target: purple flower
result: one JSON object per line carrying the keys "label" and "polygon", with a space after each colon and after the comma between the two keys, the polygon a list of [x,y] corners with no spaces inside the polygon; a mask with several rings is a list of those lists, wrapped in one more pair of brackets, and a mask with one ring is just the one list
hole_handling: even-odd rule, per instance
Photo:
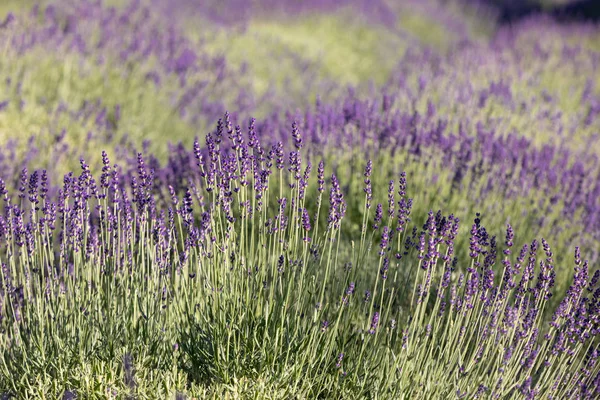
{"label": "purple flower", "polygon": [[277,169],[281,169],[280,170],[284,168],[284,159],[283,146],[282,142],[279,142],[275,145],[274,145],[271,151],[272,153],[272,157],[275,158],[276,164]]}
{"label": "purple flower", "polygon": [[350,296],[352,296],[355,290],[355,283],[353,282],[351,282],[346,290],[345,295],[343,298],[342,303],[343,305],[347,305],[349,302]]}
{"label": "purple flower", "polygon": [[28,192],[29,196],[29,200],[32,204],[36,205],[36,210],[37,208],[37,204],[39,203],[38,196],[38,171],[34,171],[30,176],[29,181],[29,188]]}
{"label": "purple flower", "polygon": [[20,175],[19,196],[19,198],[23,199],[26,197],[25,194],[26,189],[28,180],[28,172],[27,168],[23,168]]}
{"label": "purple flower", "polygon": [[319,163],[317,171],[318,185],[318,190],[321,194],[324,190],[324,182],[325,184],[324,177],[324,163],[322,159]]}
{"label": "purple flower", "polygon": [[398,184],[398,194],[401,198],[405,197],[406,193],[406,172],[403,171],[400,175],[400,176]]}
{"label": "purple flower", "polygon": [[375,312],[372,317],[371,323],[370,327],[369,332],[371,335],[375,334],[379,324],[379,316],[380,318],[379,312]]}
{"label": "purple flower", "polygon": [[370,177],[372,172],[372,162],[373,161],[369,160],[365,168],[364,177],[365,177],[364,182],[365,186],[363,190],[365,192],[366,196],[366,209],[370,209],[371,205],[372,195],[372,189]]}
{"label": "purple flower", "polygon": [[299,186],[299,195],[301,199],[304,199],[305,195],[305,191],[308,186],[310,175],[312,168],[312,163],[308,162],[303,174],[302,178],[300,179]]}
{"label": "purple flower", "polygon": [[330,204],[328,220],[329,228],[332,229],[339,229],[342,218],[344,217],[346,206],[340,186],[336,176],[333,173],[331,177],[330,200]]}
{"label": "purple flower", "polygon": [[16,19],[13,13],[11,12],[9,12],[6,16],[5,20],[1,23],[0,24],[0,28],[4,28],[6,27],[12,22]]}
{"label": "purple flower", "polygon": [[295,146],[298,151],[302,148],[303,144],[303,142],[300,133],[297,121],[292,122],[292,136],[294,140],[294,144]]}
{"label": "purple flower", "polygon": [[388,193],[388,215],[390,218],[394,216],[395,212],[395,208],[394,187],[394,181],[390,180],[389,184]]}
{"label": "purple flower", "polygon": [[256,128],[255,126],[256,120],[252,117],[249,122],[248,131],[248,137],[249,139],[248,146],[253,149],[256,148],[257,150],[260,145],[256,132]]}
{"label": "purple flower", "polygon": [[380,272],[381,275],[383,280],[387,279],[387,274],[389,267],[389,260],[386,256],[383,261],[383,264],[381,269]]}
{"label": "purple flower", "polygon": [[0,196],[2,196],[4,201],[7,202],[9,201],[8,194],[8,190],[7,190],[5,182],[0,177]]}
{"label": "purple flower", "polygon": [[[300,153],[296,151],[293,151],[289,153],[289,165],[290,165],[288,169],[289,172],[293,173],[293,177],[295,182],[297,182],[301,179],[300,172],[301,164]],[[290,184],[290,188],[294,188],[297,184],[293,182],[291,183]]]}
{"label": "purple flower", "polygon": [[62,400],[76,400],[77,398],[76,392],[71,390],[65,390],[64,394],[63,395]]}
{"label": "purple flower", "polygon": [[390,230],[388,226],[384,226],[382,233],[380,245],[380,250],[379,255],[382,256],[384,255],[389,243],[390,237]]}
{"label": "purple flower", "polygon": [[376,207],[376,212],[375,212],[373,228],[375,230],[379,229],[379,223],[381,222],[383,215],[382,205],[379,202]]}
{"label": "purple flower", "polygon": [[[306,233],[311,230],[310,217],[306,208],[305,207],[302,211],[302,226]],[[310,242],[310,237],[307,236],[302,239],[306,242]]]}

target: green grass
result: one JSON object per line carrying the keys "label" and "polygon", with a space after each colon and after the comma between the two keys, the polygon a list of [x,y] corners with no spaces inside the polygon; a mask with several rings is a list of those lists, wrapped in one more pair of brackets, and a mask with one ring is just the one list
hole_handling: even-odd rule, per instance
{"label": "green grass", "polygon": [[433,20],[417,13],[413,13],[407,10],[409,12],[402,12],[399,19],[398,26],[403,29],[409,32],[424,43],[437,49],[446,49],[456,38],[452,32],[449,32]]}
{"label": "green grass", "polygon": [[[40,49],[25,56],[13,56],[3,57],[0,63],[3,78],[11,78],[13,82],[10,87],[2,86],[0,97],[10,100],[10,105],[0,116],[0,142],[5,143],[10,139],[24,140],[31,135],[44,138],[50,133],[57,135],[63,128],[67,131],[66,143],[74,149],[92,148],[87,141],[88,132],[95,134],[98,142],[110,149],[125,136],[139,148],[144,140],[152,140],[151,151],[164,161],[166,154],[166,143],[183,141],[189,144],[197,129],[180,117],[168,100],[168,93],[145,80],[144,66],[126,72],[123,68],[112,67],[110,62],[100,66],[82,60],[79,56],[67,54],[60,56],[48,53]],[[95,126],[95,117],[105,107],[109,119],[114,117],[114,110],[117,105],[121,107],[122,118],[114,128],[114,137],[108,143],[105,129]],[[63,103],[74,113],[84,106],[84,102],[91,104],[99,102],[93,115],[88,118],[76,119],[67,113],[56,112],[58,106]],[[16,82],[21,82],[21,94],[16,92]],[[25,103],[24,111],[20,110],[19,103],[22,99]],[[66,165],[67,170],[75,165]]]}
{"label": "green grass", "polygon": [[3,0],[0,4],[0,19],[4,19],[9,12],[18,13],[24,11],[28,11],[31,7],[37,3],[39,4],[43,4],[43,1],[27,0]]}
{"label": "green grass", "polygon": [[256,94],[260,96],[272,88],[278,96],[291,98],[297,104],[304,104],[315,99],[316,95],[333,97],[321,91],[319,85],[332,81],[342,86],[350,85],[361,86],[371,81],[379,85],[386,81],[392,69],[403,54],[406,43],[393,32],[381,26],[374,25],[350,16],[350,12],[345,12],[338,15],[309,14],[298,19],[270,20],[253,19],[244,29],[220,30],[209,43],[209,49],[215,54],[224,54],[235,67],[246,64],[249,68],[252,78],[251,84]]}

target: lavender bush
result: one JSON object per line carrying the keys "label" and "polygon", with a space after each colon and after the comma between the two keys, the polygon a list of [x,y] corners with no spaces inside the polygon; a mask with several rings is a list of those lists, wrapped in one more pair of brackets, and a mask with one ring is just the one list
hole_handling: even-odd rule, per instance
{"label": "lavender bush", "polygon": [[[336,174],[330,175],[321,161],[313,169],[303,150],[304,139],[295,125],[292,130],[294,148],[285,152],[281,143],[263,148],[251,126],[247,135],[224,122],[215,131],[206,137],[206,147],[194,146],[198,180],[190,180],[180,196],[174,191],[164,207],[155,194],[156,178],[140,155],[129,185],[122,183],[127,172],[112,164],[104,153],[102,173],[97,180],[82,159],[80,174],[66,174],[61,190],[50,196],[47,172],[22,173],[22,185],[14,196],[2,187],[4,210],[2,218],[2,291],[3,366],[0,384],[13,394],[40,393],[55,397],[67,390],[89,397],[175,393],[176,389],[216,396],[241,380],[245,396],[257,389],[247,383],[255,380],[290,397],[422,397],[435,398],[487,396],[511,397],[595,398],[599,392],[598,339],[599,272],[593,272],[575,249],[574,280],[547,326],[542,318],[555,281],[553,254],[547,241],[532,241],[513,253],[514,232],[509,225],[504,239],[489,234],[478,215],[470,230],[469,258],[455,258],[454,246],[461,222],[455,216],[430,212],[426,220],[413,223],[406,174],[400,174],[396,184],[390,183],[387,206],[373,204],[372,178],[377,166],[368,161],[364,170],[364,217],[360,233],[353,242],[341,235],[347,209],[346,197]],[[112,370],[106,382],[98,381],[97,369]],[[152,375],[138,375],[136,365],[152,370]]]}

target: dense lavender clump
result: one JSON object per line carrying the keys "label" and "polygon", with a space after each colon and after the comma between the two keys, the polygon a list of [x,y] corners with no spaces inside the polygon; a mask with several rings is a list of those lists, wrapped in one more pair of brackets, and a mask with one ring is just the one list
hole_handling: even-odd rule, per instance
{"label": "dense lavender clump", "polygon": [[[22,170],[22,187],[15,195],[2,188],[4,208],[0,221],[2,280],[0,319],[3,332],[2,357],[22,362],[8,364],[0,377],[0,385],[18,392],[38,383],[37,373],[57,374],[70,364],[85,365],[64,348],[89,354],[86,364],[112,359],[121,351],[122,389],[133,394],[146,379],[136,371],[142,344],[155,346],[154,353],[146,354],[161,374],[177,368],[194,382],[226,382],[255,370],[293,376],[293,392],[313,396],[320,390],[342,391],[345,397],[413,397],[446,398],[453,393],[517,397],[594,398],[600,394],[598,275],[576,249],[574,280],[547,327],[543,321],[555,280],[553,253],[547,240],[534,240],[515,258],[511,253],[516,232],[508,225],[503,249],[478,214],[470,230],[470,258],[459,260],[453,255],[460,219],[430,211],[426,220],[411,224],[406,174],[388,188],[389,207],[377,217],[383,226],[372,231],[365,226],[352,247],[340,234],[347,214],[343,185],[334,174],[324,183],[320,166],[318,176],[311,176],[302,146],[303,132],[293,125],[294,145],[286,162],[283,145],[276,145],[270,162],[253,139],[252,123],[248,135],[231,125],[227,114],[214,134],[207,135],[208,148],[194,147],[198,162],[186,185],[162,200],[154,187],[156,174],[140,153],[130,171],[111,164],[106,153],[101,178],[96,180],[84,160],[79,174],[68,173],[58,191],[41,196],[39,173]],[[75,387],[82,370],[76,369],[66,375],[64,383]],[[317,389],[311,381],[340,375],[342,380],[327,380]],[[367,177],[376,172],[376,165],[366,160]],[[320,185],[329,196],[329,204],[321,201]],[[407,280],[415,282],[412,294],[405,291]],[[353,296],[356,291],[366,293],[363,302]],[[370,194],[364,191],[365,210]],[[24,360],[37,358],[35,366]]]}

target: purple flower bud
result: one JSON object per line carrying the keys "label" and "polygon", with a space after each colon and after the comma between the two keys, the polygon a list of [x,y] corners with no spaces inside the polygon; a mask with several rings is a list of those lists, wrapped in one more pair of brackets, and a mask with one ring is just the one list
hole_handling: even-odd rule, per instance
{"label": "purple flower bud", "polygon": [[174,71],[179,74],[183,74],[195,64],[197,59],[197,56],[194,51],[186,48],[175,60]]}
{"label": "purple flower bud", "polygon": [[13,13],[11,12],[9,12],[2,23],[0,23],[0,28],[4,28],[6,27],[12,22],[16,19]]}
{"label": "purple flower bud", "polygon": [[369,160],[366,165],[364,174],[365,180],[364,178],[365,188],[362,190],[365,192],[366,196],[366,209],[370,209],[371,205],[372,195],[372,187],[370,178],[372,171],[372,162],[373,161]]}
{"label": "purple flower bud", "polygon": [[380,318],[379,312],[375,312],[373,315],[370,327],[369,332],[371,335],[375,334],[379,324],[379,316]]}
{"label": "purple flower bud", "polygon": [[375,230],[379,229],[379,223],[381,222],[383,215],[382,206],[379,202],[376,207],[376,212],[375,212],[373,228]]}
{"label": "purple flower bud", "polygon": [[9,201],[8,194],[8,190],[6,189],[6,185],[4,181],[5,180],[0,179],[0,196],[2,196],[4,201],[7,202]]}
{"label": "purple flower bud", "polygon": [[388,193],[388,215],[390,218],[394,216],[395,212],[394,206],[395,208],[394,187],[394,181],[390,180],[389,184]]}
{"label": "purple flower bud", "polygon": [[282,142],[278,142],[277,144],[273,146],[272,150],[273,154],[276,159],[276,168],[280,170],[284,168],[284,159],[283,146]]}
{"label": "purple flower bud", "polygon": [[406,172],[403,171],[400,175],[399,181],[398,184],[398,193],[400,197],[404,197],[406,194]]}
{"label": "purple flower bud", "polygon": [[342,218],[344,217],[346,206],[340,186],[336,176],[333,173],[331,179],[330,200],[330,206],[328,220],[329,225],[329,229],[339,229]]}
{"label": "purple flower bud", "polygon": [[256,132],[255,125],[256,120],[254,118],[250,118],[248,129],[248,136],[249,140],[248,145],[251,149],[258,148],[259,144]]}
{"label": "purple flower bud", "polygon": [[32,204],[36,205],[39,203],[38,196],[38,172],[34,171],[31,175],[29,179],[29,188],[28,192],[29,196],[29,200]]}
{"label": "purple flower bud", "polygon": [[507,249],[505,249],[503,253],[507,256],[511,254],[511,250],[510,249],[513,245],[514,234],[512,226],[509,223],[507,226],[506,238],[505,243],[507,247]]}
{"label": "purple flower bud", "polygon": [[382,233],[380,245],[380,250],[379,255],[382,256],[384,255],[389,243],[390,236],[390,230],[388,226],[384,226]]}
{"label": "purple flower bud", "polygon": [[387,274],[389,267],[389,260],[386,256],[383,261],[383,264],[381,269],[380,272],[381,275],[383,280],[387,279]]}
{"label": "purple flower bud", "polygon": [[76,392],[69,390],[65,390],[64,394],[63,395],[62,400],[76,400],[77,398]]}
{"label": "purple flower bud", "polygon": [[[419,254],[418,258],[421,260],[424,258],[425,248],[425,233],[421,233],[419,240],[418,246]],[[427,266],[425,265],[422,266],[423,269],[427,269]]]}
{"label": "purple flower bud", "polygon": [[40,191],[40,198],[45,199],[46,196],[48,191],[48,185],[47,187],[48,181],[47,174],[46,170],[42,170],[41,180]]}
{"label": "purple flower bud", "polygon": [[190,214],[194,211],[193,210],[192,208],[193,202],[192,195],[190,189],[188,188],[184,196],[183,200],[184,208],[185,206],[184,212]]}
{"label": "purple flower bud", "polygon": [[278,261],[277,266],[277,270],[280,275],[283,274],[284,270],[284,263],[285,259],[283,255],[280,255]]}
{"label": "purple flower bud", "polygon": [[292,135],[296,149],[299,150],[303,147],[303,143],[298,126],[298,124],[295,120],[292,124]]}
{"label": "purple flower bud", "polygon": [[324,190],[324,182],[325,184],[324,177],[324,164],[323,160],[321,160],[318,166],[317,172],[318,182],[318,190],[321,194]]}
{"label": "purple flower bud", "polygon": [[25,193],[27,185],[28,179],[28,172],[27,168],[23,168],[20,175],[19,198],[24,199],[25,197]]}
{"label": "purple flower bud", "polygon": [[312,163],[308,162],[306,167],[302,178],[299,183],[299,194],[301,199],[303,199],[305,195],[305,191],[308,185],[309,177],[310,177],[310,173],[312,169]]}
{"label": "purple flower bud", "polygon": [[355,283],[351,281],[346,291],[346,295],[350,296],[351,295],[354,293],[355,289]]}
{"label": "purple flower bud", "polygon": [[[292,173],[295,181],[298,182],[301,178],[300,174],[301,162],[300,153],[297,151],[293,151],[289,153],[289,165],[288,171]],[[290,185],[291,188],[294,188],[296,184],[292,182]]]}
{"label": "purple flower bud", "polygon": [[[302,226],[306,233],[307,232],[311,230],[310,217],[306,208],[305,207],[302,211]],[[310,237],[307,236],[302,239],[306,242],[310,242]]]}

